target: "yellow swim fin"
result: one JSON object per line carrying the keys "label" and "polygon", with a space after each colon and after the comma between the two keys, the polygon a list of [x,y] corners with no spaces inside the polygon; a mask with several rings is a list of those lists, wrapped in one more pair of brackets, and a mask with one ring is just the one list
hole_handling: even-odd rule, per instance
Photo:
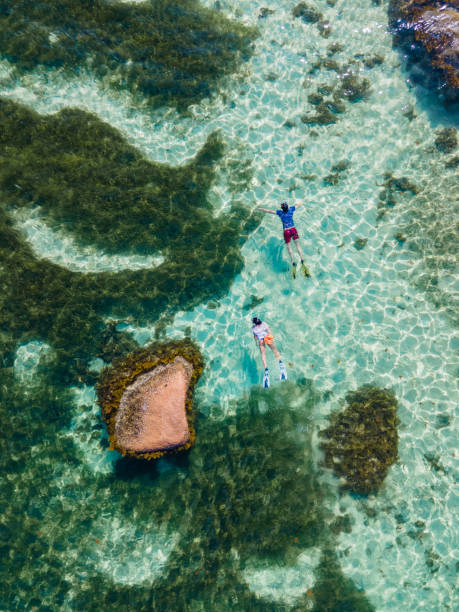
{"label": "yellow swim fin", "polygon": [[311,276],[311,275],[308,268],[304,262],[301,263],[301,268],[303,273],[306,278],[310,278]]}

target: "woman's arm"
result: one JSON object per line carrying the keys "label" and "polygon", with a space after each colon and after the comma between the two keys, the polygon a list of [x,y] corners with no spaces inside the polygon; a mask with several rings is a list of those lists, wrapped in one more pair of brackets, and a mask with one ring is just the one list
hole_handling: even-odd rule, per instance
{"label": "woman's arm", "polygon": [[300,208],[303,204],[303,202],[301,202],[297,204],[295,202],[295,207],[296,209]]}
{"label": "woman's arm", "polygon": [[275,211],[261,207],[257,207],[258,210],[261,210],[268,213],[273,214],[277,214],[276,211]]}

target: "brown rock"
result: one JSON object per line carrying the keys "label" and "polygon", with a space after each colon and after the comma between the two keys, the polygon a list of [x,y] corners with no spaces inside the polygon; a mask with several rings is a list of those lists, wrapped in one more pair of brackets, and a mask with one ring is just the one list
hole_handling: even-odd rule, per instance
{"label": "brown rock", "polygon": [[444,71],[446,79],[451,87],[459,88],[459,5],[455,8],[444,4],[439,7],[430,10],[426,10],[420,14],[414,25],[416,39],[420,41],[431,54],[433,64]]}
{"label": "brown rock", "polygon": [[140,348],[114,360],[111,365],[102,370],[97,385],[97,393],[103,419],[107,426],[110,448],[128,456],[148,460],[190,449],[195,440],[193,401],[193,391],[200,377],[204,367],[204,360],[197,345],[187,338],[163,342],[157,342]]}
{"label": "brown rock", "polygon": [[[412,38],[424,48],[430,59],[431,65],[440,70],[447,84],[453,92],[453,99],[457,100],[457,90],[459,90],[459,2],[455,0],[391,0],[389,15],[392,27],[397,34],[399,43],[408,36],[407,43]],[[406,50],[410,51],[409,44]]]}
{"label": "brown rock", "polygon": [[165,365],[158,365],[152,370],[137,377],[135,381],[124,390],[116,417],[115,424],[114,438],[116,446],[128,452],[141,453],[170,450],[185,445],[189,440],[191,435],[188,425],[186,411],[186,397],[193,370],[193,366],[183,357],[177,356],[172,362]]}

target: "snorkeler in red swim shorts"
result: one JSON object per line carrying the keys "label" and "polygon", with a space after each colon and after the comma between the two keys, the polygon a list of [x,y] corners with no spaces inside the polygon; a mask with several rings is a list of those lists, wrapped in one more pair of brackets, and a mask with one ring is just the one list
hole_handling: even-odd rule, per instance
{"label": "snorkeler in red swim shorts", "polygon": [[290,242],[293,240],[300,257],[301,264],[301,268],[305,277],[311,277],[308,269],[304,262],[304,257],[300,246],[298,233],[294,225],[293,212],[302,205],[301,203],[294,206],[288,206],[287,202],[282,202],[280,210],[272,210],[260,207],[258,209],[271,214],[275,214],[279,216],[282,222],[284,239],[292,262],[292,275],[294,279],[296,276],[296,264]]}

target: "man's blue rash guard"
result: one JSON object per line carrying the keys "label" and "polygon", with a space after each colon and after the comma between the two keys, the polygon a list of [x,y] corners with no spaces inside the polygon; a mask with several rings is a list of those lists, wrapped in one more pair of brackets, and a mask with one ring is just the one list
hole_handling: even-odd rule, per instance
{"label": "man's blue rash guard", "polygon": [[283,226],[283,230],[288,229],[294,227],[293,214],[295,210],[295,206],[290,206],[287,212],[283,212],[281,209],[276,211],[276,213],[281,219]]}

